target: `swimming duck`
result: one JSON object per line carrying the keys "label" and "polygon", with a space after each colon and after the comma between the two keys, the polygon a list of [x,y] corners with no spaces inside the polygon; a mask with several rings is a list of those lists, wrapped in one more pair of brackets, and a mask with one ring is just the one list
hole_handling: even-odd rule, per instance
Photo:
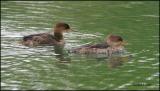
{"label": "swimming duck", "polygon": [[101,54],[106,54],[110,55],[114,53],[123,51],[124,49],[124,42],[122,38],[123,37],[121,37],[117,35],[108,35],[107,38],[106,38],[104,43],[97,44],[91,45],[85,45],[78,48],[75,48],[71,50],[72,53],[87,54],[99,54],[103,53]]}
{"label": "swimming duck", "polygon": [[70,26],[66,23],[60,22],[62,23],[58,23],[54,26],[53,33],[54,34],[48,33],[33,34],[32,35],[24,36],[22,42],[23,45],[27,46],[31,46],[44,45],[53,45],[60,44],[64,44],[63,33],[64,32],[68,32],[70,30]]}

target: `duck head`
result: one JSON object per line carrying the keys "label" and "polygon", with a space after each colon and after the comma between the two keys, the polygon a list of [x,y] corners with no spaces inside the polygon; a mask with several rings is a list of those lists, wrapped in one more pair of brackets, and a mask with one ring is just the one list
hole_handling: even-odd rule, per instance
{"label": "duck head", "polygon": [[69,24],[61,22],[57,23],[54,27],[53,31],[56,33],[60,33],[67,32],[71,31]]}
{"label": "duck head", "polygon": [[119,46],[123,45],[123,40],[121,36],[115,35],[109,35],[108,37],[107,35],[106,41],[108,45],[113,46]]}

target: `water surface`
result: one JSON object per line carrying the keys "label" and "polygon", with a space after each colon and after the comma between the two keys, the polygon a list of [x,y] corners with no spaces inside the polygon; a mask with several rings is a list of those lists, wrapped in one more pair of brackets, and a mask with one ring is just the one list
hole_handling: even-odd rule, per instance
{"label": "water surface", "polygon": [[[39,90],[66,90],[93,89],[102,90],[106,89],[110,90],[115,89],[158,89],[159,87],[159,34],[159,17],[159,13],[158,9],[159,3],[154,1],[142,2],[138,1],[134,2],[130,1],[129,2],[111,1],[84,1],[41,1],[37,2],[33,1],[1,1],[1,7],[1,86],[2,90],[9,90],[7,89],[17,90],[21,89],[24,90],[28,90],[32,89]],[[63,50],[63,55],[58,55],[55,52],[57,47],[49,46],[42,46],[29,48],[22,45],[18,43],[22,37],[22,36],[31,34],[51,31],[54,24],[60,21],[68,22],[75,31],[63,34],[65,35],[66,44],[64,50],[70,49],[73,47],[78,46],[85,43],[93,42],[93,43],[102,41],[109,34],[117,34],[122,36],[129,44],[125,47],[132,56],[132,58],[124,57],[119,57],[103,58],[95,56],[90,57],[75,55],[67,54],[67,52]],[[59,60],[64,60],[68,62],[64,63]]]}

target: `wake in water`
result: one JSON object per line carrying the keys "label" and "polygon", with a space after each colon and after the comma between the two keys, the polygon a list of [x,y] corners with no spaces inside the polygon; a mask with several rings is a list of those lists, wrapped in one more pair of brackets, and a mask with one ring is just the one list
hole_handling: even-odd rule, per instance
{"label": "wake in water", "polygon": [[[67,54],[71,55],[76,54],[74,55],[78,54],[79,56],[81,55],[85,56],[84,55],[89,57],[104,58],[115,55],[122,55],[126,54],[126,51],[123,46],[123,39],[119,36],[115,35],[111,35],[107,36],[106,40],[103,42],[97,44],[93,44],[92,41],[88,43],[83,44],[79,41],[87,39],[96,40],[98,39],[96,38],[101,38],[102,34],[98,33],[94,34],[86,34],[74,31],[73,31],[69,33],[64,33],[65,37],[64,38],[66,42],[66,43],[63,49],[61,46],[60,48],[62,48],[61,51],[66,51],[67,49],[67,52],[65,52],[65,56]],[[9,55],[7,54],[14,55],[23,55],[28,54],[26,55],[32,54],[39,53],[42,55],[51,55],[55,56],[56,54],[60,55],[64,55],[63,52],[61,52],[57,52],[57,48],[59,50],[59,47],[57,47],[50,49],[52,48],[48,46],[42,47],[44,46],[38,46],[33,48],[26,47],[20,44],[18,44],[18,42],[23,36],[28,35],[28,32],[13,32],[12,30],[12,35],[8,30],[8,32],[4,29],[2,32],[3,36],[1,36],[3,41],[2,42],[2,47],[5,48],[11,48],[13,49],[8,49],[6,53],[3,54],[5,55]],[[58,56],[56,57],[61,57],[60,60],[64,60],[63,57],[64,56]],[[35,33],[34,30],[33,32],[29,32],[29,34]],[[13,51],[14,48],[17,51]],[[46,54],[42,54],[45,52],[46,52]],[[13,39],[14,37],[14,41],[13,43]],[[79,40],[80,38],[81,40]],[[15,42],[16,40],[16,44]],[[25,54],[24,52],[25,50]],[[37,35],[37,32],[36,33]]]}

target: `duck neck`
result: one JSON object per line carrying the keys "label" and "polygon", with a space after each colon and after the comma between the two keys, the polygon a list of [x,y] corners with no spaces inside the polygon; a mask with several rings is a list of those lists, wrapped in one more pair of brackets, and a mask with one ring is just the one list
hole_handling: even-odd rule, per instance
{"label": "duck neck", "polygon": [[60,32],[54,32],[54,34],[55,40],[59,42],[59,41],[63,40],[63,34]]}

